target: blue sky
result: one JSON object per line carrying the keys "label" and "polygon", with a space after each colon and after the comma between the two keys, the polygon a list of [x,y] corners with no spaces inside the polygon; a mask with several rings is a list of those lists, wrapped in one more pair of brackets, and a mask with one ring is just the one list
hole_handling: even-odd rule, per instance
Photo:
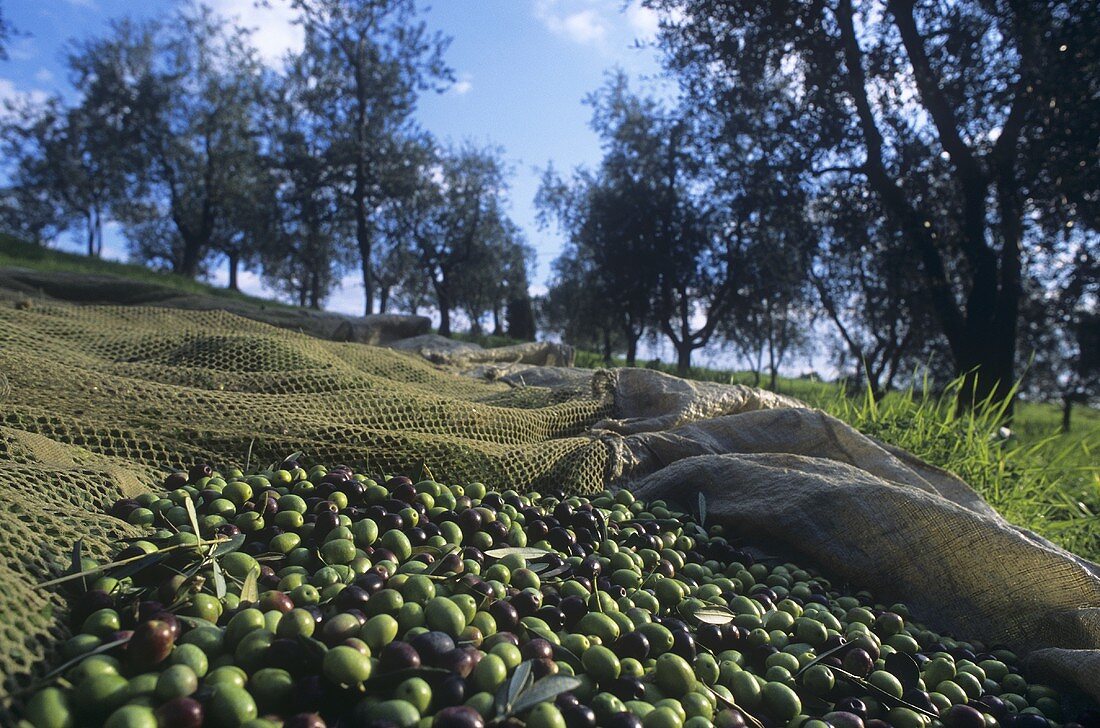
{"label": "blue sky", "polygon": [[[588,127],[589,109],[581,103],[584,96],[601,85],[609,69],[619,66],[636,79],[654,78],[660,71],[655,50],[635,48],[636,42],[652,39],[658,18],[633,1],[624,8],[624,0],[435,0],[426,17],[430,25],[454,37],[447,56],[459,80],[448,93],[423,96],[417,118],[442,141],[472,140],[502,146],[513,172],[512,213],[538,252],[538,264],[532,290],[541,291],[563,241],[554,232],[537,229],[533,200],[538,184],[538,170],[551,161],[560,171],[600,161],[598,137]],[[17,94],[43,95],[67,90],[64,50],[67,41],[104,32],[109,19],[126,15],[142,18],[164,16],[175,4],[173,0],[1,0],[5,16],[25,35],[11,42],[9,62],[0,62],[0,99]],[[266,61],[275,66],[286,51],[300,46],[299,30],[290,23],[289,0],[270,0],[271,8],[256,8],[253,0],[207,0],[218,11],[256,29],[255,42]],[[351,275],[328,303],[328,308],[353,313],[362,312],[362,288]],[[125,257],[125,245],[116,233],[108,237],[108,256]],[[244,275],[241,286],[252,292],[265,293],[256,275]],[[224,281],[224,272],[218,268],[214,281]]]}

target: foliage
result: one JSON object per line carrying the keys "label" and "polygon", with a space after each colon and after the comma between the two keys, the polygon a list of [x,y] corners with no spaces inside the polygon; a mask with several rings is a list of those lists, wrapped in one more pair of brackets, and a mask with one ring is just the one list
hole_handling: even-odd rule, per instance
{"label": "foliage", "polygon": [[906,246],[920,261],[925,294],[959,373],[968,377],[959,402],[972,404],[990,392],[1006,397],[1013,382],[1021,290],[1029,261],[1023,252],[1056,240],[1038,233],[1070,225],[1094,225],[1095,165],[1083,164],[1096,137],[1100,118],[1088,106],[1094,93],[1065,90],[1065,78],[1080,78],[1095,93],[1100,42],[1085,20],[1086,4],[1034,2],[1008,4],[838,0],[834,3],[772,4],[738,0],[647,0],[647,5],[667,11],[660,36],[669,66],[701,113],[717,113],[726,119],[727,138],[783,139],[776,152],[811,191],[822,178],[861,181],[875,194],[894,243]]}
{"label": "foliage", "polygon": [[442,90],[454,75],[442,58],[450,39],[438,33],[431,33],[418,17],[415,0],[291,0],[306,34],[300,61],[309,80],[311,105],[317,123],[315,131],[329,151],[328,161],[339,176],[354,228],[355,247],[362,271],[366,313],[373,313],[376,280],[374,248],[379,208],[408,191],[408,175],[417,163],[404,154],[417,148],[406,141],[418,135],[412,117],[419,92],[432,89]]}

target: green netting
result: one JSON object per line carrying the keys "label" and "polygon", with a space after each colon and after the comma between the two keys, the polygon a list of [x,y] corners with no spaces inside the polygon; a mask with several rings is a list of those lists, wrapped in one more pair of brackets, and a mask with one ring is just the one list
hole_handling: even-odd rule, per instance
{"label": "green netting", "polygon": [[81,537],[90,556],[105,556],[108,541],[131,533],[128,526],[101,514],[108,502],[152,486],[164,471],[204,460],[227,466],[262,465],[302,450],[311,462],[342,463],[376,471],[408,472],[423,462],[437,478],[460,480],[478,479],[519,487],[552,485],[581,491],[601,487],[607,466],[607,448],[583,434],[593,422],[609,415],[610,399],[537,387],[481,382],[452,373],[410,354],[355,344],[324,341],[222,312],[113,307],[79,307],[61,304],[0,308],[0,671],[5,677],[0,696],[19,690],[46,661],[62,633],[59,597],[33,585],[65,570],[73,543]]}
{"label": "green netting", "polygon": [[845,580],[915,606],[930,625],[1031,652],[1031,665],[1100,699],[1100,568],[1005,522],[962,481],[784,397],[746,387],[689,382],[640,368],[599,373],[524,364],[515,350],[494,362],[491,353],[436,357],[446,368],[409,353],[322,340],[222,312],[36,303],[0,306],[0,671],[0,699],[17,691],[49,664],[50,650],[63,635],[60,598],[33,585],[67,569],[71,545],[81,537],[90,555],[103,556],[109,542],[132,531],[103,512],[107,502],[153,486],[166,471],[205,460],[220,466],[261,467],[299,451],[311,462],[379,472],[414,472],[425,466],[438,479],[454,482],[480,480],[495,486],[593,491],[611,482],[649,490],[690,505],[705,491],[713,517]]}

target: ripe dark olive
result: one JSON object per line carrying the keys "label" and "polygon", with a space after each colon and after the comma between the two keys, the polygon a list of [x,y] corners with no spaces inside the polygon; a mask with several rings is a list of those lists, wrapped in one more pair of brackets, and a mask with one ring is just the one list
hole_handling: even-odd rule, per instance
{"label": "ripe dark olive", "polygon": [[541,605],[541,594],[533,591],[522,591],[511,598],[510,602],[520,617],[524,617],[533,616],[536,611]]}
{"label": "ripe dark olive", "polygon": [[849,672],[859,677],[866,677],[874,668],[874,662],[869,654],[863,649],[857,647],[846,652],[842,661],[843,668]]}
{"label": "ripe dark olive", "polygon": [[[944,714],[943,719],[945,725],[949,728],[984,728],[985,724],[985,720],[981,712],[968,705],[954,705]],[[1018,718],[1014,725],[1019,725]],[[1044,718],[1043,725],[1047,724]]]}
{"label": "ripe dark olive", "polygon": [[354,582],[354,585],[361,588],[369,594],[373,594],[385,587],[385,581],[380,575],[372,571],[370,571],[357,577]]}
{"label": "ripe dark olive", "polygon": [[[211,477],[214,471],[210,464],[202,463],[191,467],[187,475],[188,482],[193,483],[205,477]],[[168,485],[168,480],[171,479],[177,483],[179,479],[177,473],[173,473],[166,478],[166,488]],[[180,488],[187,483],[180,483],[179,485],[175,485],[174,488]]]}
{"label": "ripe dark olive", "polygon": [[283,723],[283,728],[328,728],[326,723],[318,713],[299,713],[286,719]]}
{"label": "ripe dark olive", "polygon": [[433,691],[432,696],[433,705],[440,707],[446,707],[460,705],[466,698],[466,681],[461,677],[457,675],[449,675],[439,682]]}
{"label": "ripe dark olive", "polygon": [[172,626],[166,622],[158,620],[152,620],[138,624],[126,648],[127,660],[139,671],[144,671],[162,662],[172,650],[175,642]]}
{"label": "ripe dark olive", "polygon": [[722,631],[719,625],[704,623],[697,628],[695,638],[698,643],[710,649],[720,649],[722,641]]}
{"label": "ripe dark olive", "polygon": [[536,610],[535,616],[546,622],[550,629],[556,632],[562,629],[564,622],[564,616],[562,610],[554,606],[544,606]]}
{"label": "ripe dark olive", "polygon": [[650,643],[648,638],[641,632],[633,631],[635,632],[629,632],[621,636],[614,648],[615,654],[622,658],[632,658],[641,661],[645,659],[649,656],[650,648]]}
{"label": "ripe dark olive", "polygon": [[519,616],[516,609],[510,602],[503,600],[499,600],[492,603],[489,607],[489,614],[493,617],[496,622],[498,629],[509,631],[515,629],[519,622]]}
{"label": "ripe dark olive", "polygon": [[1006,717],[1008,712],[1006,704],[999,697],[992,695],[983,695],[970,703],[974,707],[988,713],[1001,722]]}
{"label": "ripe dark olive", "polygon": [[410,645],[415,649],[424,665],[432,667],[439,667],[439,662],[443,655],[455,649],[455,642],[449,635],[440,631],[430,631],[416,636],[410,641]]}
{"label": "ripe dark olive", "polygon": [[432,728],[484,728],[485,724],[481,715],[471,707],[465,706],[452,706],[443,709],[437,713],[432,723]]}
{"label": "ripe dark olive", "polygon": [[483,651],[491,651],[497,644],[506,643],[518,647],[520,642],[518,636],[511,632],[497,632],[484,639],[480,649]]}
{"label": "ripe dark olive", "polygon": [[421,663],[421,658],[418,652],[411,644],[401,641],[394,641],[384,647],[379,657],[381,670],[387,672],[420,667]]}
{"label": "ripe dark olive", "polygon": [[559,669],[556,662],[549,657],[535,659],[532,666],[535,679],[539,679],[547,676],[556,674]]}
{"label": "ripe dark olive", "polygon": [[204,712],[202,704],[198,701],[189,697],[177,697],[159,706],[155,712],[158,728],[199,728],[203,725]]}
{"label": "ripe dark olive", "polygon": [[537,542],[545,539],[549,532],[549,528],[543,520],[533,520],[528,523],[526,530],[526,534],[530,542]]}
{"label": "ripe dark olive", "polygon": [[455,673],[463,678],[468,677],[475,665],[475,660],[470,652],[461,648],[456,648],[440,656],[437,662],[437,666]]}
{"label": "ripe dark olive", "polygon": [[552,658],[553,654],[553,647],[547,640],[540,638],[535,638],[524,644],[520,649],[521,654],[524,659],[529,659]]}
{"label": "ripe dark olive", "polygon": [[673,633],[673,645],[669,651],[682,657],[690,663],[696,658],[697,652],[695,641],[691,634],[686,630],[675,630]]}
{"label": "ripe dark olive", "polygon": [[638,678],[628,677],[621,677],[612,681],[606,686],[606,690],[625,702],[631,700],[639,700],[643,698],[644,694],[644,687],[642,683]]}
{"label": "ripe dark olive", "polygon": [[458,514],[457,522],[464,535],[468,536],[480,530],[482,526],[483,519],[481,515],[478,511],[471,509],[467,509]]}
{"label": "ripe dark olive", "polygon": [[628,712],[621,712],[609,716],[605,723],[606,728],[642,728],[642,722],[635,714]]}
{"label": "ripe dark olive", "polygon": [[562,708],[561,712],[566,724],[566,728],[595,728],[596,724],[596,717],[594,712],[591,707],[579,704]]}
{"label": "ripe dark olive", "polygon": [[834,710],[838,712],[845,712],[854,714],[862,719],[866,720],[867,716],[867,706],[863,701],[853,697],[840,699],[834,706]]}
{"label": "ripe dark olive", "polygon": [[580,701],[572,692],[566,692],[558,695],[555,699],[555,705],[560,708],[564,708],[570,706],[578,705]]}
{"label": "ripe dark olive", "polygon": [[371,593],[361,586],[357,584],[353,584],[346,587],[337,594],[335,601],[336,608],[340,611],[346,611],[354,609],[360,610],[364,609],[369,599]]}
{"label": "ripe dark olive", "polygon": [[588,613],[588,608],[583,599],[579,596],[573,595],[562,599],[559,605],[563,615],[563,624],[566,629],[571,631],[582,616]]}

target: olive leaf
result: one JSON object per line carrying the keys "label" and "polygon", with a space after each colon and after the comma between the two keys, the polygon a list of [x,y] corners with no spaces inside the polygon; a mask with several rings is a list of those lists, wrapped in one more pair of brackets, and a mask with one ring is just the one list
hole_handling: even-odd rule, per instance
{"label": "olive leaf", "polygon": [[[196,538],[201,538],[197,513],[194,503],[189,495],[184,497],[184,506],[187,512],[188,518]],[[197,544],[196,549],[200,548]]]}
{"label": "olive leaf", "polygon": [[830,666],[830,670],[839,676],[876,696],[881,702],[892,703],[933,719],[937,719],[938,715],[898,698],[868,681],[842,669]]}
{"label": "olive leaf", "polygon": [[121,580],[127,578],[136,574],[148,567],[163,561],[166,557],[163,550],[147,554],[143,557],[133,562],[123,565],[120,569],[111,572],[111,576],[116,579]]}
{"label": "olive leaf", "polygon": [[214,559],[232,552],[236,551],[244,545],[246,538],[246,534],[239,533],[224,541],[218,542],[211,555]]}
{"label": "olive leaf", "polygon": [[705,527],[706,523],[707,508],[705,495],[699,491],[698,497],[699,525]]}
{"label": "olive leaf", "polygon": [[249,472],[250,463],[255,442],[255,438],[252,438],[249,443],[248,448],[246,454],[246,459],[244,468],[244,472]]}
{"label": "olive leaf", "polygon": [[218,599],[224,599],[227,593],[227,588],[225,578],[217,559],[211,561],[213,576],[215,594]]}
{"label": "olive leaf", "polygon": [[884,661],[886,671],[894,675],[899,681],[904,689],[908,690],[916,687],[921,676],[920,667],[910,655],[900,652],[895,652],[886,656]]}
{"label": "olive leaf", "polygon": [[740,713],[748,724],[754,728],[764,728],[763,723],[744,708],[735,704],[734,702],[704,683],[700,683],[717,701],[723,704],[728,708],[734,709]]}
{"label": "olive leaf", "polygon": [[544,573],[540,573],[541,569],[535,569],[534,566],[543,566],[543,564],[536,564],[528,567],[536,573],[539,573],[540,577],[544,581],[568,572],[570,572],[572,567],[568,564],[564,564]]}
{"label": "olive leaf", "polygon": [[719,626],[733,622],[736,616],[732,611],[716,607],[707,607],[696,610],[691,616],[700,622]]}
{"label": "olive leaf", "polygon": [[509,555],[520,555],[527,559],[537,559],[553,553],[547,550],[530,547],[503,547],[485,551],[484,554],[492,558],[499,559],[503,558]]}
{"label": "olive leaf", "polygon": [[127,636],[122,638],[101,644],[95,648],[79,655],[67,661],[48,673],[43,677],[41,682],[44,683],[56,676],[65,672],[71,667],[79,663],[89,657],[103,653],[128,642],[132,636]]}
{"label": "olive leaf", "polygon": [[303,457],[305,453],[300,451],[294,453],[282,459],[281,464],[284,464],[290,461],[299,461]]}
{"label": "olive leaf", "polygon": [[246,576],[241,586],[240,593],[240,603],[253,603],[259,600],[258,585],[259,569],[252,569]]}
{"label": "olive leaf", "polygon": [[518,665],[507,684],[502,684],[496,696],[496,711],[498,715],[503,716],[509,713],[519,696],[533,684],[533,660],[525,660]]}
{"label": "olive leaf", "polygon": [[813,666],[819,663],[826,658],[838,652],[852,647],[852,643],[844,643],[826,651],[818,655],[797,670],[792,677],[796,678]]}
{"label": "olive leaf", "polygon": [[540,703],[547,702],[555,698],[560,694],[578,688],[582,683],[576,677],[553,675],[542,678],[532,685],[517,698],[512,707],[512,713],[518,715]]}
{"label": "olive leaf", "polygon": [[582,663],[579,657],[567,648],[559,644],[551,642],[551,646],[554,656],[565,662],[575,669],[578,670],[582,669]]}

